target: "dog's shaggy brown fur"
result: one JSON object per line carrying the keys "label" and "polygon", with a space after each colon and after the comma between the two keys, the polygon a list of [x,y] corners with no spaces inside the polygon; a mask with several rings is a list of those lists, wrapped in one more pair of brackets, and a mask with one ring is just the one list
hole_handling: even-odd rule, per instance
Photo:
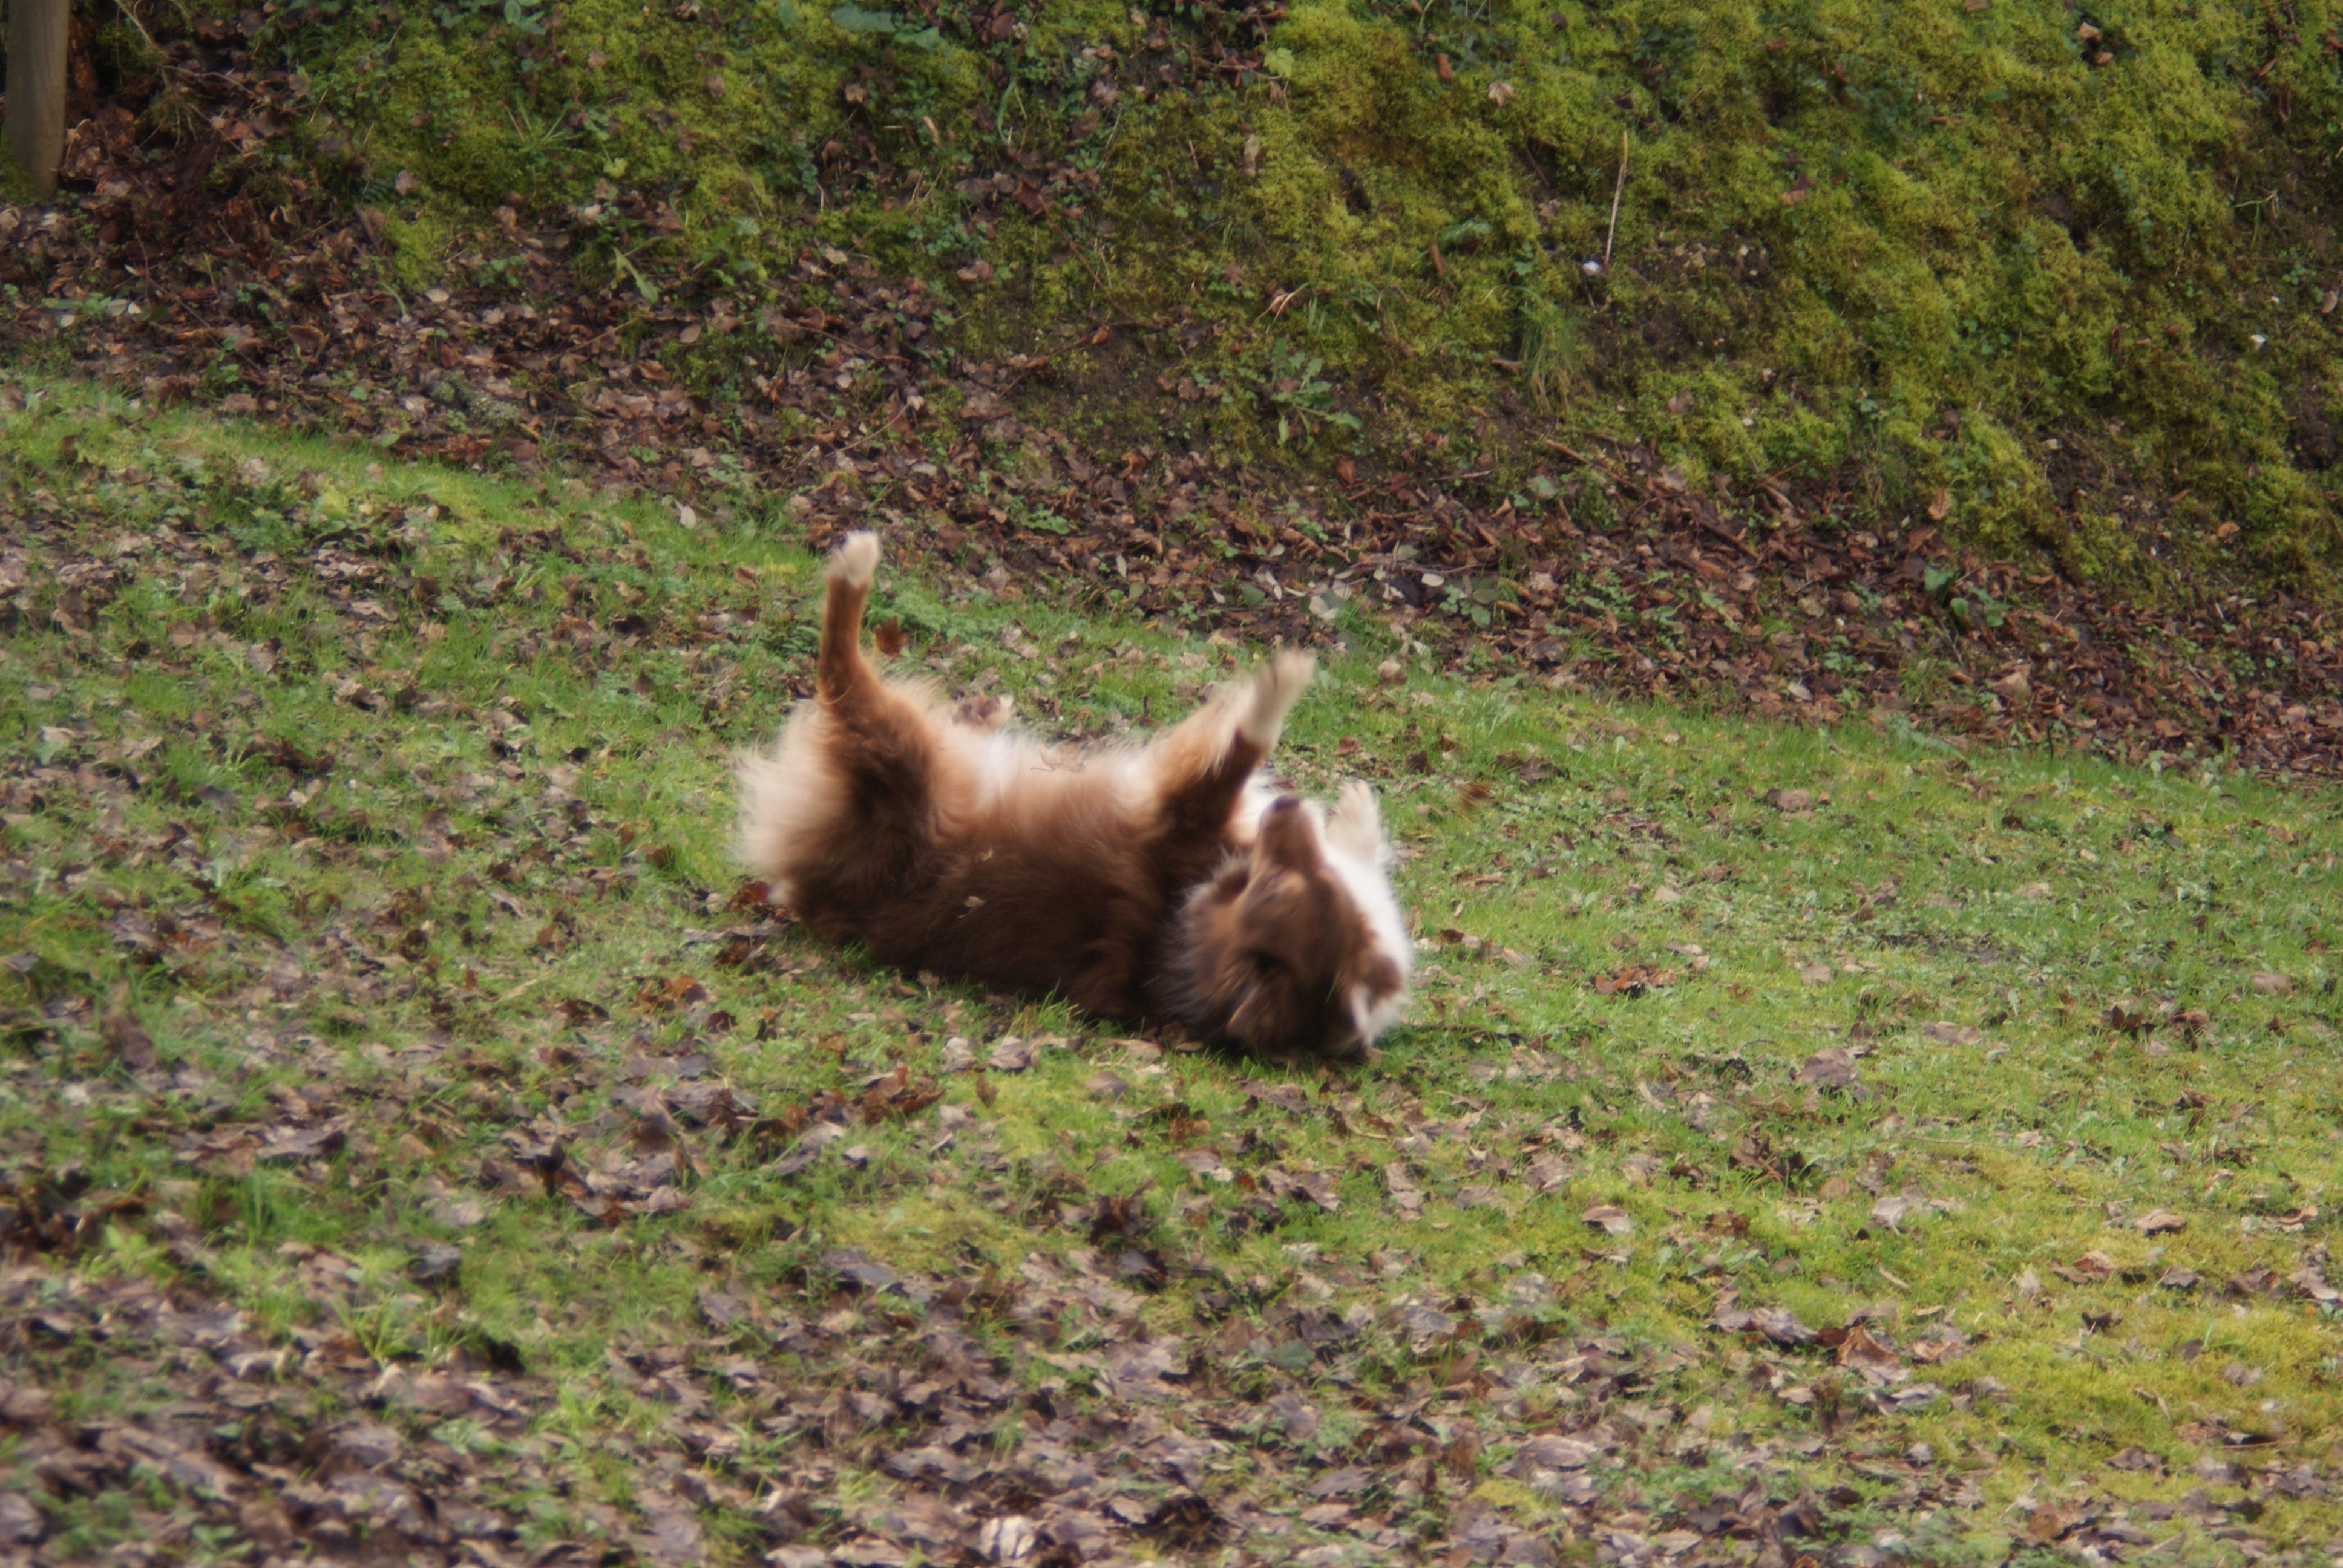
{"label": "dog's shaggy brown fur", "polygon": [[1194,1033],[1266,1050],[1348,1050],[1368,1044],[1395,1020],[1406,998],[1410,948],[1384,874],[1389,856],[1373,794],[1361,783],[1345,786],[1333,810],[1268,789],[1258,772],[1313,669],[1309,656],[1287,652],[1248,683],[1222,689],[1188,719],[1141,749],[1093,749],[1070,767],[1000,726],[998,710],[955,714],[918,686],[883,680],[862,656],[860,628],[880,553],[876,535],[850,534],[830,563],[815,699],[797,710],[773,754],[741,759],[739,856],[770,882],[771,895],[824,940],[862,941],[881,960],[1041,996],[1055,993],[1100,1016],[1173,1020]]}

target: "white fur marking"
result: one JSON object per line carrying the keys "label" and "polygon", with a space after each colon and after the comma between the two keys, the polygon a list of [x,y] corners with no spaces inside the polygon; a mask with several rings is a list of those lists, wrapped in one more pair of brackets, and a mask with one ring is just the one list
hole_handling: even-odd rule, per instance
{"label": "white fur marking", "polygon": [[1401,985],[1379,1003],[1371,1002],[1363,987],[1354,987],[1349,1000],[1363,1043],[1371,1043],[1396,1022],[1408,999],[1408,980],[1412,969],[1412,949],[1397,903],[1383,868],[1389,862],[1389,848],[1373,816],[1363,820],[1373,824],[1371,836],[1362,840],[1360,802],[1372,813],[1373,799],[1362,783],[1345,786],[1335,814],[1336,831],[1327,835],[1325,862],[1363,916],[1377,950],[1391,961],[1400,976]]}

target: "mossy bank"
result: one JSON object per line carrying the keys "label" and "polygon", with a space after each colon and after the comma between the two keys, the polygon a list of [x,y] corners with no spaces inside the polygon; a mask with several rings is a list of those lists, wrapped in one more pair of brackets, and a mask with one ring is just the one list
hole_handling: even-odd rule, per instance
{"label": "mossy bank", "polygon": [[[2077,579],[2188,595],[2214,579],[2328,596],[2343,543],[2328,479],[2343,405],[2332,353],[2343,280],[2330,231],[2343,131],[2343,45],[2330,8],[2017,4],[1511,4],[1494,0],[1124,6],[958,0],[896,11],[790,1],[326,3],[210,19],[93,17],[91,80],[139,114],[149,162],[222,140],[252,213],[362,212],[381,280],[408,297],[441,285],[604,289],[703,309],[710,329],[667,366],[703,392],[740,386],[747,360],[770,361],[759,305],[825,297],[840,265],[922,280],[943,301],[922,366],[932,403],[961,362],[1017,363],[1016,409],[1111,457],[1132,447],[1208,447],[1271,471],[1413,474],[1519,496],[1554,451],[1612,437],[1648,441],[1728,518],[1792,506],[1869,528],[1932,522],[1986,557],[2051,561]],[[221,259],[240,298],[270,286],[263,249],[293,246],[307,218]],[[237,80],[284,84],[271,113],[212,111]],[[571,229],[557,284],[524,243],[549,221]],[[833,347],[819,336],[781,346],[799,370]]]}
{"label": "mossy bank", "polygon": [[1109,442],[1144,433],[1307,465],[1417,461],[1505,478],[1595,431],[1646,437],[1729,505],[1771,483],[1832,495],[1856,521],[1934,518],[1987,553],[2048,556],[2075,575],[2181,584],[2208,569],[2324,586],[2338,558],[2336,290],[2343,281],[2330,232],[2343,104],[2330,7],[1808,3],[1308,3],[1281,7],[940,5],[903,13],[728,0],[657,7],[586,0],[571,5],[288,11],[272,35],[325,106],[313,131],[350,198],[382,207],[418,280],[449,259],[453,236],[511,197],[578,214],[588,279],[645,288],[655,266],[727,296],[807,286],[789,264],[814,245],[926,278],[961,304],[946,341],[971,356],[1047,347],[1113,321],[1164,324],[1083,357],[1031,394],[1079,433]]}

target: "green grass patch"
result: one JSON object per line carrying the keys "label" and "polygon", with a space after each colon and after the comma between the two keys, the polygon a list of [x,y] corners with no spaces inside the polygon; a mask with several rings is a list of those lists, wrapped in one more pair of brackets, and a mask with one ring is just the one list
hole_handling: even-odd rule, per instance
{"label": "green grass patch", "polygon": [[[1580,1551],[1594,1529],[1699,1535],[1702,1507],[1813,1491],[1824,1532],[1934,1561],[1997,1561],[2123,1521],[2217,1561],[2249,1538],[2321,1546],[2343,1527],[2327,1477],[2342,1403],[2327,1241],[2343,1171],[2333,792],[1956,748],[1923,733],[1760,726],[1556,694],[1511,677],[1395,681],[1372,620],[1347,627],[1279,760],[1299,786],[1376,781],[1404,857],[1395,877],[1423,951],[1412,1020],[1359,1068],[1276,1065],[1167,1049],[1043,1005],[882,970],[735,904],[726,758],[772,732],[810,676],[813,567],[777,506],[685,527],[649,502],[531,488],[39,386],[0,419],[0,1148],[16,1196],[11,1242],[64,1302],[146,1281],[237,1312],[284,1353],[365,1369],[352,1389],[437,1388],[437,1376],[527,1377],[517,1414],[438,1414],[378,1391],[326,1412],[500,1478],[486,1504],[528,1513],[527,1538],[653,1542],[680,1509],[706,1557],[747,1560],[884,1524],[908,1477],[887,1458],[926,1442],[1005,1465],[1035,1443],[1109,1469],[1129,1457],[1081,1422],[1138,1408],[1151,1430],[1216,1444],[1217,1523],[1172,1490],[1100,1527],[1127,1550],[1176,1557],[1203,1539],[1272,1557],[1428,1549],[1472,1501],[1508,1523]],[[1097,607],[960,588],[899,555],[872,618],[902,620],[901,668],[1011,695],[1047,732],[1109,737],[1176,714],[1262,651],[1116,622]],[[153,1420],[185,1395],[168,1362],[23,1339],[7,1353],[75,1420]],[[200,1485],[65,1493],[26,1471],[56,1541],[116,1542],[158,1509],[201,1523]],[[983,1431],[939,1427],[940,1342],[999,1378]],[[1594,1432],[1596,1456],[1555,1482],[1532,1438]],[[196,1445],[229,1468],[315,1458]]]}

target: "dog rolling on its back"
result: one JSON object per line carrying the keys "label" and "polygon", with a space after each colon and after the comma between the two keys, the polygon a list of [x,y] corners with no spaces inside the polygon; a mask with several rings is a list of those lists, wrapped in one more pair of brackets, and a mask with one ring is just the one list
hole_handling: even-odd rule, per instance
{"label": "dog rolling on its back", "polygon": [[1373,794],[1361,783],[1346,786],[1333,809],[1271,790],[1258,772],[1313,669],[1309,656],[1286,652],[1248,683],[1224,689],[1177,727],[1141,749],[1092,749],[1071,768],[998,725],[998,712],[956,715],[919,686],[883,680],[862,656],[860,621],[880,555],[876,535],[848,535],[830,562],[814,699],[799,707],[772,754],[740,759],[739,856],[819,938],[865,943],[882,962],[963,977],[1036,996],[1055,993],[1096,1014],[1129,1020],[1151,1016],[1257,1050],[1345,1051],[1369,1044],[1395,1020],[1406,997],[1410,949],[1384,871],[1390,857]]}

